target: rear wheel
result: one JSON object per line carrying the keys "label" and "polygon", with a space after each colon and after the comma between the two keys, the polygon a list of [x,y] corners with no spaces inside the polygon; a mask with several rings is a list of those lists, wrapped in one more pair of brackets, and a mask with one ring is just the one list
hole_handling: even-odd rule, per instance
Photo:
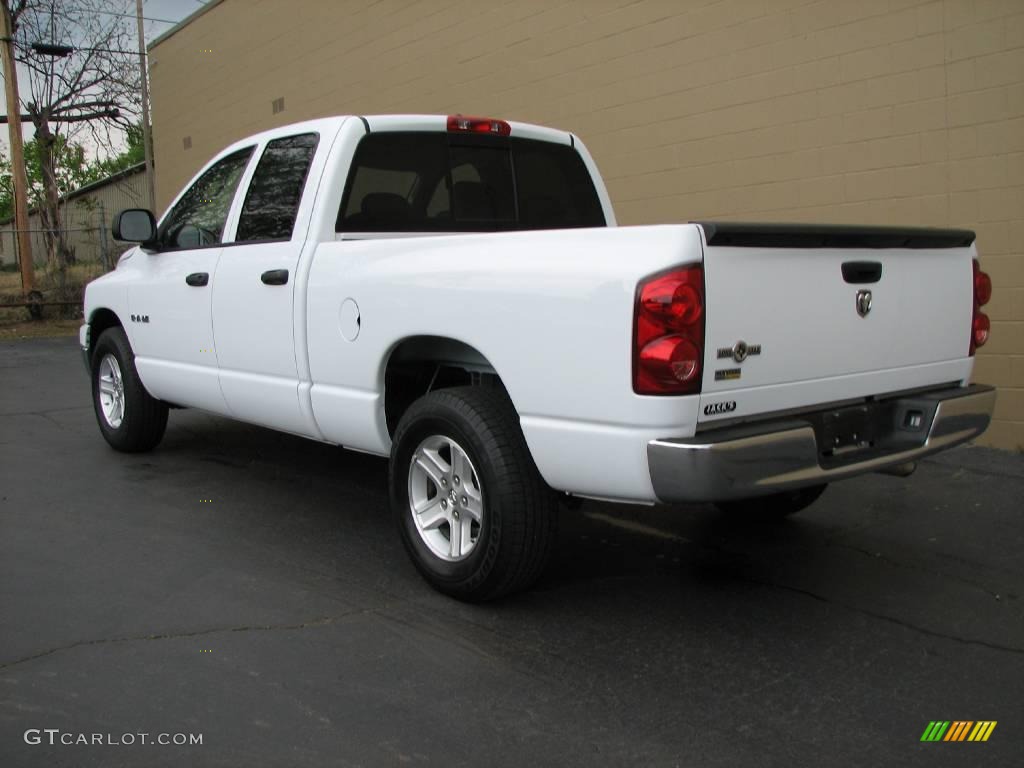
{"label": "rear wheel", "polygon": [[432,586],[444,593],[463,600],[483,601],[524,589],[538,578],[550,555],[557,518],[556,496],[545,484],[532,461],[519,426],[517,414],[503,392],[479,387],[462,387],[431,392],[413,403],[402,417],[395,432],[389,474],[391,504],[404,545],[417,569]]}
{"label": "rear wheel", "polygon": [[714,505],[727,514],[749,518],[753,520],[761,519],[766,520],[785,518],[806,508],[815,502],[825,491],[827,484],[823,484],[764,496],[725,502],[719,502]]}
{"label": "rear wheel", "polygon": [[151,450],[160,442],[166,428],[168,409],[165,404],[150,396],[144,387],[135,368],[133,352],[122,327],[112,327],[104,331],[97,340],[92,357],[92,385],[94,409],[101,432],[108,443],[119,452],[141,452]]}

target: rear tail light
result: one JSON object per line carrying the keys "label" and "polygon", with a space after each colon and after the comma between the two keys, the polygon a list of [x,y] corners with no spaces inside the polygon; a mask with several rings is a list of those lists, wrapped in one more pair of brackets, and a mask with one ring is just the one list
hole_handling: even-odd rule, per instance
{"label": "rear tail light", "polygon": [[988,303],[991,298],[992,286],[990,277],[980,269],[979,260],[973,259],[973,311],[971,336],[969,354],[973,357],[977,348],[982,346],[987,342],[990,329],[990,321],[987,315],[981,311],[981,307]]}
{"label": "rear tail light", "polygon": [[974,315],[972,327],[972,341],[975,349],[984,345],[987,341],[990,330],[990,321],[987,315],[981,312],[979,312]]}
{"label": "rear tail light", "polygon": [[633,363],[633,389],[638,395],[675,395],[700,393],[701,387],[701,370],[704,340],[704,286],[702,265],[695,265],[652,276],[642,281],[638,286],[634,314]]}
{"label": "rear tail light", "polygon": [[452,132],[457,132],[503,136],[509,136],[511,132],[510,124],[506,121],[489,118],[456,115],[447,117],[447,131]]}

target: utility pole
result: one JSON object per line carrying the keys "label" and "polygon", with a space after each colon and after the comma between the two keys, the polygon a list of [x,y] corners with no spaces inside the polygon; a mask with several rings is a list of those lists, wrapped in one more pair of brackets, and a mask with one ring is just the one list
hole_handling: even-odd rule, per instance
{"label": "utility pole", "polygon": [[143,5],[142,0],[136,0],[136,6],[141,84],[144,153],[145,153],[146,171],[150,201],[150,210],[155,210],[156,206],[155,189],[155,174],[153,160],[153,151],[150,127],[148,79],[143,19]]}
{"label": "utility pole", "polygon": [[4,71],[12,170],[15,216],[15,226],[17,233],[18,252],[23,296],[27,298],[34,287],[34,267],[29,229],[27,198],[27,179],[25,167],[16,65],[13,50],[13,24],[8,0],[0,0],[2,20],[0,51]]}

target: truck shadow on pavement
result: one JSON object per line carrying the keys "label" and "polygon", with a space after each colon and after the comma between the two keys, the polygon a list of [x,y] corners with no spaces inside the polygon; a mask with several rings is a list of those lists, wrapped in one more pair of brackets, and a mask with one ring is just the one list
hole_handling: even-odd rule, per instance
{"label": "truck shadow on pavement", "polygon": [[[655,597],[664,604],[686,606],[693,622],[694,601],[715,615],[733,608],[730,599],[746,604],[751,595],[812,611],[836,611],[963,642],[1017,650],[1024,644],[1005,609],[1011,606],[1020,617],[1016,571],[955,551],[957,542],[935,511],[938,498],[955,505],[957,493],[970,498],[972,489],[954,484],[947,469],[935,464],[907,481],[873,475],[834,486],[810,509],[783,521],[759,521],[722,514],[711,505],[644,507],[584,501],[577,509],[560,508],[560,534],[551,563],[542,580],[530,591],[485,608],[459,607],[458,612],[528,606],[544,611],[589,605],[594,611],[615,598],[646,607]],[[255,535],[262,547],[352,585],[384,590],[417,601],[444,600],[419,580],[401,547],[388,507],[386,460],[201,414],[177,412],[161,449],[144,461],[159,475],[203,476],[214,507],[240,528],[222,533],[250,540]],[[956,618],[956,604],[992,626],[985,632]],[[923,520],[937,536],[922,535]],[[936,596],[936,583],[943,584],[941,605]]]}

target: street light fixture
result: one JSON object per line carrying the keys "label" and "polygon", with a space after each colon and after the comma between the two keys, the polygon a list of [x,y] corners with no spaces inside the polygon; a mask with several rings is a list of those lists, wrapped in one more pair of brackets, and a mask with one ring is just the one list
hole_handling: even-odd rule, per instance
{"label": "street light fixture", "polygon": [[30,44],[30,48],[37,54],[51,56],[57,58],[62,58],[67,56],[76,51],[87,52],[106,52],[130,55],[139,55],[141,52],[117,49],[113,49],[98,47],[78,47],[40,41],[37,41]]}
{"label": "street light fixture", "polygon": [[76,49],[71,46],[36,41],[32,43],[30,47],[36,54],[51,56],[57,58],[63,58],[73,53]]}

